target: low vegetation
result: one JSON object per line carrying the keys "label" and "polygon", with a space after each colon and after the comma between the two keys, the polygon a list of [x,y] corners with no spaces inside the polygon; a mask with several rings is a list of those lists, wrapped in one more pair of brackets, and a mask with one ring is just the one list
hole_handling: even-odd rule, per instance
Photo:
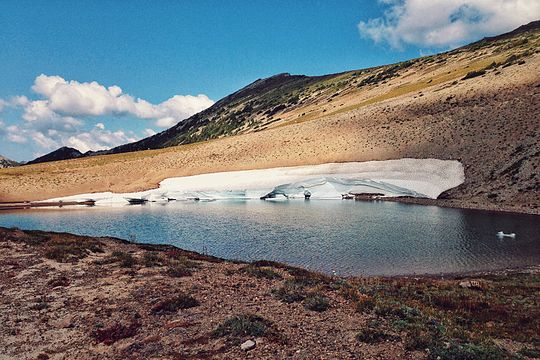
{"label": "low vegetation", "polygon": [[192,297],[186,294],[181,293],[171,298],[169,298],[159,302],[152,307],[151,312],[152,314],[157,315],[169,314],[177,312],[179,310],[195,307],[200,305],[199,301]]}
{"label": "low vegetation", "polygon": [[278,279],[282,279],[282,276],[277,272],[267,267],[261,267],[250,265],[246,265],[248,266],[243,267],[238,271],[240,272],[261,279],[263,278],[271,280]]}
{"label": "low vegetation", "polygon": [[271,292],[273,296],[285,303],[289,303],[300,302],[304,300],[306,296],[306,293],[303,287],[291,282],[286,282],[282,287],[272,290]]}
{"label": "low vegetation", "polygon": [[191,260],[184,256],[180,256],[170,257],[170,255],[166,261],[166,274],[172,277],[180,277],[191,276],[193,272],[197,267],[197,263]]}
{"label": "low vegetation", "polygon": [[68,235],[64,236],[61,235],[51,239],[42,244],[45,257],[59,262],[75,262],[86,257],[91,253],[97,253],[102,252],[101,244],[97,241],[81,241]]}
{"label": "low vegetation", "polygon": [[356,338],[359,341],[364,343],[373,344],[385,341],[393,341],[400,340],[399,336],[392,335],[382,329],[383,325],[380,321],[376,320],[369,322],[366,327],[362,329],[357,333]]}
{"label": "low vegetation", "polygon": [[304,303],[304,307],[309,310],[320,312],[326,311],[330,307],[330,303],[329,299],[325,296],[319,293],[311,293],[305,298]]}
{"label": "low vegetation", "polygon": [[114,251],[109,258],[111,263],[118,263],[120,267],[128,268],[132,268],[136,263],[136,261],[132,254],[128,252],[120,251]]}
{"label": "low vegetation", "polygon": [[[216,264],[197,260],[203,255],[147,244],[131,244],[111,239],[86,238],[62,234],[48,234],[0,228],[0,265],[4,275],[0,279],[4,300],[0,303],[1,339],[8,339],[8,346],[0,340],[0,352],[16,358],[30,346],[46,353],[56,332],[85,335],[62,338],[73,348],[89,352],[99,349],[101,357],[124,358],[174,357],[178,358],[217,357],[237,358],[243,353],[239,345],[247,340],[255,340],[254,359],[271,353],[275,357],[291,357],[300,349],[303,356],[316,358],[328,354],[329,345],[342,357],[381,356],[393,351],[400,357],[413,354],[430,359],[525,359],[539,357],[540,350],[540,273],[534,268],[527,273],[509,273],[460,279],[331,277],[272,261],[259,261],[249,264],[230,262]],[[97,244],[101,252],[87,251],[94,259],[55,267],[45,259],[44,249],[66,243],[58,239],[70,239],[67,243],[77,248],[82,244]],[[181,279],[164,275],[171,263],[199,272],[196,276]],[[126,260],[130,267],[122,267]],[[26,267],[33,271],[20,271]]]}
{"label": "low vegetation", "polygon": [[277,335],[276,331],[272,322],[258,315],[250,314],[241,314],[228,318],[215,329],[213,333],[214,337],[224,337],[226,336],[234,338],[255,337],[273,336]]}
{"label": "low vegetation", "polygon": [[[413,281],[409,279],[360,279],[351,287],[341,290],[343,296],[353,301],[358,312],[376,315],[381,320],[381,327],[385,326],[400,334],[405,339],[407,348],[418,350],[429,349],[433,358],[447,359],[506,358],[509,354],[492,343],[492,338],[505,338],[520,342],[540,343],[540,279],[538,275],[530,274],[509,277],[499,276],[487,277],[473,286],[470,282],[436,281],[428,279]],[[380,329],[369,327],[359,333],[359,339],[368,340],[381,337],[377,334]]]}
{"label": "low vegetation", "polygon": [[92,337],[96,340],[97,343],[102,343],[106,345],[111,345],[120,340],[123,339],[132,337],[136,335],[141,325],[137,322],[133,322],[128,324],[115,323],[107,328],[97,329],[92,333]]}

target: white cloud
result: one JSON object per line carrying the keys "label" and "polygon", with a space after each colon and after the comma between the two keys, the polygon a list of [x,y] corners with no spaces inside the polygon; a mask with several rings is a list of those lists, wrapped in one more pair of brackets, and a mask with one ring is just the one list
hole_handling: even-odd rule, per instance
{"label": "white cloud", "polygon": [[485,36],[494,35],[511,30],[521,25],[540,18],[540,1],[536,0],[385,0],[379,2],[385,6],[386,10],[383,16],[358,23],[358,27],[362,36],[369,38],[378,43],[387,43],[396,48],[401,48],[407,44],[428,47],[436,47],[440,48],[458,46]]}
{"label": "white cloud", "polygon": [[60,147],[60,144],[52,138],[45,135],[41,132],[39,131],[30,131],[30,136],[34,142],[40,146],[42,148],[44,148],[50,150],[56,149],[56,148]]}
{"label": "white cloud", "polygon": [[[85,121],[92,117],[128,115],[132,117],[154,121],[160,127],[171,126],[215,103],[205,95],[175,95],[159,104],[153,104],[145,100],[126,94],[117,84],[107,87],[96,82],[87,82],[69,81],[59,76],[49,76],[42,74],[35,79],[32,89],[40,98],[34,100],[24,96],[14,96],[7,100],[0,99],[0,111],[7,106],[22,109],[22,123],[7,127],[0,122],[0,137],[15,143],[34,143],[37,147],[49,151],[62,146],[72,146],[82,151],[106,149],[140,139],[131,131],[109,131],[103,122],[96,122],[93,128],[84,128]],[[141,133],[145,136],[150,136],[156,133],[153,129],[147,128]]]}
{"label": "white cloud", "polygon": [[7,139],[12,142],[22,144],[20,143],[25,143],[27,142],[27,138],[23,135],[21,130],[15,125],[7,126],[5,131],[7,136]]}
{"label": "white cloud", "polygon": [[23,135],[23,131],[22,131],[15,125],[5,126],[4,122],[0,121],[0,135],[1,137],[5,137],[7,140],[15,143],[19,143],[19,144],[27,142],[27,138]]}
{"label": "white cloud", "polygon": [[156,126],[163,128],[167,128],[171,127],[177,123],[176,119],[173,117],[165,117],[157,120],[155,124],[156,124]]}
{"label": "white cloud", "polygon": [[25,106],[31,101],[25,96],[15,96],[10,99],[10,104],[14,105],[15,106]]}
{"label": "white cloud", "polygon": [[140,139],[131,132],[127,133],[121,130],[114,131],[106,130],[104,123],[97,123],[91,130],[87,131],[79,130],[75,132],[69,132],[55,129],[37,130],[27,126],[23,127],[15,125],[6,126],[0,121],[0,135],[9,141],[20,144],[26,143],[30,140],[40,148],[44,149],[48,152],[56,149],[62,146],[70,146],[76,148],[82,152],[90,150],[100,150],[107,149],[130,142],[139,140]]}
{"label": "white cloud", "polygon": [[106,87],[94,81],[90,82],[67,81],[59,76],[48,76],[41,73],[35,80],[32,90],[42,96],[44,100],[33,101],[27,108],[27,118],[31,117],[33,113],[38,112],[44,116],[48,116],[47,112],[67,116],[89,116],[120,115],[129,114],[138,118],[147,119],[160,119],[166,117],[174,117],[175,123],[211,106],[214,102],[205,95],[201,94],[196,96],[188,95],[176,95],[161,103],[154,105],[143,99],[133,97],[124,93],[120,87],[115,85]]}
{"label": "white cloud", "polygon": [[83,132],[69,137],[65,143],[69,146],[73,147],[84,153],[90,150],[96,151],[97,150],[109,149],[113,147],[138,140],[133,134],[126,134],[123,130],[113,131],[106,130],[105,127],[95,126],[93,129],[87,132]]}
{"label": "white cloud", "polygon": [[[174,125],[181,120],[206,108],[212,105],[214,102],[205,95],[200,94],[196,96],[188,95],[184,96],[176,95],[156,106],[155,113],[159,117],[158,121],[164,122],[163,118],[172,118],[175,122],[168,126]],[[163,126],[156,123],[157,126],[163,127]]]}
{"label": "white cloud", "polygon": [[156,131],[152,130],[154,129],[146,128],[148,129],[144,129],[143,134],[147,137],[152,136],[156,134]]}

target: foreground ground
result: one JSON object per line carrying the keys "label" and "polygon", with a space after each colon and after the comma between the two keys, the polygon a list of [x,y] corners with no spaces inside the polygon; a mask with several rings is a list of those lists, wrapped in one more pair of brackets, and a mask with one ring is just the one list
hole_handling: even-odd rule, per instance
{"label": "foreground ground", "polygon": [[[119,239],[82,237],[66,234],[0,228],[0,359],[139,359],[156,358],[177,359],[200,358],[281,358],[307,359],[320,358],[425,359],[526,358],[540,356],[540,274],[534,269],[519,273],[507,272],[470,278],[433,279],[427,278],[346,278],[331,277],[280,264],[260,261],[250,264],[229,262],[167,246],[155,246],[128,243]],[[256,345],[247,351],[240,348],[249,339]]]}

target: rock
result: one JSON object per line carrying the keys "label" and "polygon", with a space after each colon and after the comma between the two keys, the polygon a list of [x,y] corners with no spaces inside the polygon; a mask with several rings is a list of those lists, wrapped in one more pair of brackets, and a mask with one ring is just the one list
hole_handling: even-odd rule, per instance
{"label": "rock", "polygon": [[255,349],[256,343],[252,340],[248,340],[241,344],[241,349],[244,351],[248,351],[253,349],[254,347]]}
{"label": "rock", "polygon": [[184,320],[174,320],[165,324],[165,328],[169,330],[172,329],[179,327],[187,327],[191,325],[193,325],[192,324]]}
{"label": "rock", "polygon": [[151,335],[141,340],[141,343],[146,344],[154,342],[157,342],[161,340],[161,337],[158,335]]}
{"label": "rock", "polygon": [[480,290],[484,289],[483,288],[479,281],[473,280],[464,280],[466,281],[461,281],[459,284],[460,287],[465,288]]}
{"label": "rock", "polygon": [[55,322],[54,325],[57,329],[60,329],[73,327],[73,320],[71,316],[67,316]]}

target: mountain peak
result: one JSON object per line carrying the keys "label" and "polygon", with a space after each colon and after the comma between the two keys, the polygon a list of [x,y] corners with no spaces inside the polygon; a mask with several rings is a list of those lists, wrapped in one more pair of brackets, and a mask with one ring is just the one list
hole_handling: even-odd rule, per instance
{"label": "mountain peak", "polygon": [[71,147],[64,146],[60,148],[47,154],[28,162],[27,164],[33,164],[52,161],[66,160],[80,157],[83,155],[80,151],[76,149]]}
{"label": "mountain peak", "polygon": [[0,168],[5,168],[12,167],[20,165],[20,164],[15,161],[9,159],[1,155],[0,156]]}

